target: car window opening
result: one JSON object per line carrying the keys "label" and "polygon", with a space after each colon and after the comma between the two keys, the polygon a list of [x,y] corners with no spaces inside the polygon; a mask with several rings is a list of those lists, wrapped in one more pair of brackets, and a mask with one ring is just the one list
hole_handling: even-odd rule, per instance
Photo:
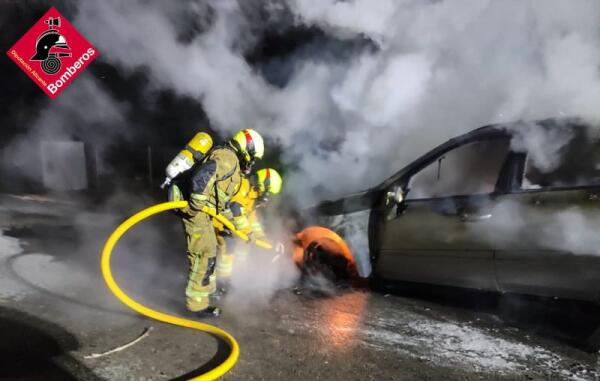
{"label": "car window opening", "polygon": [[590,128],[579,128],[574,135],[557,150],[553,154],[551,165],[539,160],[539,155],[534,151],[527,155],[521,188],[527,190],[550,188],[563,188],[585,186],[600,185],[600,138],[596,129]]}
{"label": "car window opening", "polygon": [[407,200],[445,197],[476,194],[488,194],[493,192],[503,164],[509,152],[509,139],[496,139],[471,142],[460,146],[446,153],[411,177],[409,184],[409,191],[407,195]]}

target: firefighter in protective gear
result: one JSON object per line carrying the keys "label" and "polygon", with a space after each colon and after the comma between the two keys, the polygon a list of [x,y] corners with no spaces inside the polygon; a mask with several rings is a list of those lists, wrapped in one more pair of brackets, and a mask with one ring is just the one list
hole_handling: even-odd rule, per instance
{"label": "firefighter in protective gear", "polygon": [[[176,177],[189,170],[197,163],[202,161],[213,146],[213,141],[211,136],[204,132],[198,132],[187,144],[172,160],[168,165],[166,169],[166,177],[161,187],[169,186]],[[176,192],[180,190],[173,190],[169,189],[169,192]]]}
{"label": "firefighter in protective gear", "polygon": [[[191,193],[188,207],[182,211],[185,216],[183,220],[187,238],[187,246],[189,265],[188,283],[186,289],[186,303],[189,310],[194,312],[201,311],[217,315],[218,309],[210,305],[209,296],[216,291],[216,276],[215,272],[217,249],[217,240],[211,217],[200,211],[205,206],[211,208],[218,213],[222,213],[233,197],[239,190],[242,180],[242,168],[249,168],[254,160],[262,158],[264,151],[264,145],[262,137],[255,131],[250,129],[244,129],[239,132],[225,146],[214,148],[198,166],[195,170],[191,180]],[[241,142],[236,138],[241,134],[245,139]]]}
{"label": "firefighter in protective gear", "polygon": [[[232,219],[236,229],[248,235],[252,240],[263,239],[265,235],[262,225],[259,220],[257,213],[257,208],[264,205],[268,200],[271,195],[275,195],[280,193],[283,181],[281,175],[274,169],[269,168],[260,170],[248,178],[243,178],[240,189],[232,198],[227,215],[231,219]],[[236,250],[231,250],[228,253],[226,242],[226,234],[218,233],[219,245],[219,256],[217,262],[217,275],[220,280],[227,281],[231,276],[234,260],[244,261],[247,251],[245,247],[238,245]],[[216,226],[217,230],[224,231],[222,227]],[[231,251],[235,252],[233,255]]]}

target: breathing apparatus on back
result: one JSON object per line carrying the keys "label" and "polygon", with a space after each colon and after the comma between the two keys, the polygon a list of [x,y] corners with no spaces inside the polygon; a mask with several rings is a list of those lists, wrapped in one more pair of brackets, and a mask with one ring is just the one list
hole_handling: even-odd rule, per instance
{"label": "breathing apparatus on back", "polygon": [[160,188],[162,189],[170,184],[176,177],[189,170],[197,163],[204,159],[204,158],[213,146],[213,141],[210,135],[204,132],[198,132],[187,144],[172,160],[166,168],[166,177]]}

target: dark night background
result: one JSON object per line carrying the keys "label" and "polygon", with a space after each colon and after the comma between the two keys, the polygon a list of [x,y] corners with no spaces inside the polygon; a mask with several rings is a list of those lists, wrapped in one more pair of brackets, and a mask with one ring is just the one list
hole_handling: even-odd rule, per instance
{"label": "dark night background", "polygon": [[[125,137],[112,139],[102,158],[105,167],[109,169],[109,176],[93,178],[90,184],[96,189],[110,188],[123,179],[137,179],[143,187],[148,180],[147,146],[152,147],[152,174],[154,183],[161,181],[168,162],[196,131],[206,131],[215,136],[217,142],[222,142],[226,137],[217,135],[206,116],[200,102],[192,97],[182,96],[166,89],[153,89],[152,101],[147,100],[148,76],[143,68],[130,72],[126,72],[105,61],[100,50],[100,56],[87,68],[82,76],[93,76],[99,86],[115,100],[127,105],[126,117],[130,133]],[[323,56],[323,60],[347,60],[353,51],[360,49],[374,49],[374,44],[364,37],[338,41],[317,28],[298,25],[277,23],[257,31],[256,42],[252,48],[244,52],[247,62],[270,83],[276,86],[284,86],[291,75],[294,65],[287,65],[287,70],[280,70],[281,63],[293,59],[295,55],[312,54],[316,49],[334,52]],[[0,116],[0,152],[17,138],[27,133],[44,108],[51,106],[52,102],[22,70],[3,53],[0,65],[1,101],[3,112]],[[71,1],[28,1],[4,1],[0,6],[0,22],[2,26],[0,37],[0,49],[5,52],[53,5],[66,17],[71,20],[77,11],[76,3]],[[39,180],[22,174],[19,169],[5,162],[0,168],[0,190],[37,192],[42,190]],[[195,19],[183,17],[178,25],[181,42],[189,40],[196,34],[202,32],[202,23]],[[261,165],[278,167],[285,173],[281,161],[282,147],[275,142],[268,142],[269,148]],[[87,139],[85,129],[96,127],[75,124],[63,127],[71,132],[71,139],[93,146],[94,142]],[[39,160],[39,149],[34,142],[27,152],[21,152],[32,160]],[[270,70],[273,64],[278,65],[279,70]],[[93,39],[84,35],[93,44]]]}

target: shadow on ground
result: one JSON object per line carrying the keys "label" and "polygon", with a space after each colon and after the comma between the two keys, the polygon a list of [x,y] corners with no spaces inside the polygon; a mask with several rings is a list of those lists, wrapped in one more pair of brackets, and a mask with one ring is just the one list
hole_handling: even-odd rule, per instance
{"label": "shadow on ground", "polygon": [[227,343],[226,343],[220,338],[215,337],[218,343],[217,353],[205,364],[198,368],[181,376],[175,378],[170,381],[182,381],[189,380],[194,377],[197,377],[203,374],[212,370],[223,363],[227,358],[231,352],[231,351]]}
{"label": "shadow on ground", "polygon": [[[79,344],[74,336],[64,329],[56,325],[16,310],[0,307],[0,359],[0,380],[22,381],[33,381],[42,380],[46,381],[63,380],[102,380],[68,354],[68,351],[77,350]],[[60,365],[56,360],[60,356]],[[72,369],[76,369],[76,374],[72,373]]]}

